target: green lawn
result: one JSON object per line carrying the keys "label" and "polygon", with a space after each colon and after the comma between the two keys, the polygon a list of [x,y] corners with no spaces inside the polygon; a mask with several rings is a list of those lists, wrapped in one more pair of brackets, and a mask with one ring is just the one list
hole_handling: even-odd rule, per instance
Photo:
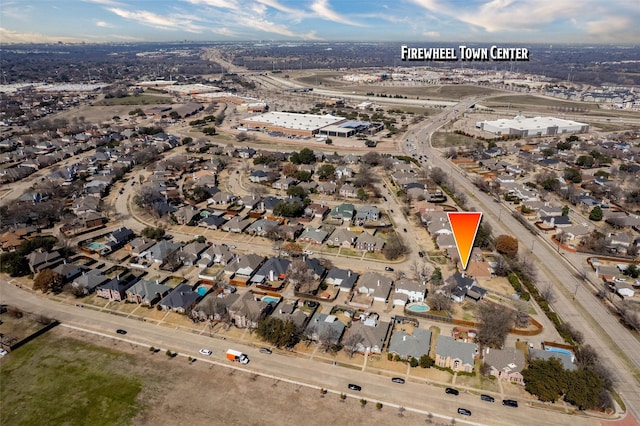
{"label": "green lawn", "polygon": [[68,338],[57,338],[47,333],[11,353],[0,367],[0,401],[0,425],[37,425],[41,424],[56,425],[99,425],[128,424],[141,408],[136,398],[142,388],[143,380],[135,371],[135,359],[125,354]]}
{"label": "green lawn", "polygon": [[95,103],[98,105],[110,106],[113,105],[140,105],[163,104],[172,104],[172,98],[164,96],[148,95],[143,95],[135,96],[132,95],[121,98],[107,98]]}

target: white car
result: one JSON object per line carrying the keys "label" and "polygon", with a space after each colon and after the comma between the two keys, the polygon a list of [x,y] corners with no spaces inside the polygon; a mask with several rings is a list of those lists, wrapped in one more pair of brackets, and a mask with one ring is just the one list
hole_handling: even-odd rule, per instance
{"label": "white car", "polygon": [[308,255],[313,255],[313,251],[309,250],[305,250],[304,249],[303,254]]}
{"label": "white car", "polygon": [[201,349],[200,348],[199,353],[203,355],[208,356],[212,355],[212,351],[207,349]]}
{"label": "white car", "polygon": [[0,349],[0,357],[3,357],[8,354],[8,353],[9,352],[4,349]]}

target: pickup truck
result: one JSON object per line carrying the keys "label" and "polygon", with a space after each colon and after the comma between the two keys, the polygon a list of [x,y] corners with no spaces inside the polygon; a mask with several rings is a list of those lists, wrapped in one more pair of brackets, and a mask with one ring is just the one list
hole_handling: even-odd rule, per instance
{"label": "pickup truck", "polygon": [[239,351],[231,349],[229,349],[226,353],[226,358],[232,361],[236,361],[242,364],[247,364],[249,363],[249,359],[246,355]]}

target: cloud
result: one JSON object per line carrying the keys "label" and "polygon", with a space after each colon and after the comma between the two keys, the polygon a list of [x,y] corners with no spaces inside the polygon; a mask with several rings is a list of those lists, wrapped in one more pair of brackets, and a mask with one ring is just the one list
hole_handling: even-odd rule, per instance
{"label": "cloud", "polygon": [[224,27],[222,28],[215,28],[211,29],[211,31],[217,34],[222,35],[228,37],[238,37],[237,33],[229,29],[229,28]]}
{"label": "cloud", "polygon": [[626,17],[616,17],[588,22],[585,25],[588,35],[593,37],[593,39],[602,42],[637,42],[637,36],[635,36],[637,29],[637,22],[635,22],[631,19]]}
{"label": "cloud", "polygon": [[113,25],[109,23],[104,21],[99,20],[95,22],[95,24],[97,27],[106,28],[111,28],[115,27]]}
{"label": "cloud", "polygon": [[297,16],[302,15],[302,12],[299,10],[291,8],[281,4],[276,0],[255,0],[259,3],[282,12],[286,13],[290,15]]}
{"label": "cloud", "polygon": [[185,19],[184,17],[176,16],[163,16],[146,10],[131,11],[119,8],[111,7],[106,9],[122,18],[159,29],[168,30],[180,30],[195,33],[200,33],[204,31],[204,27],[194,24],[191,19]]}
{"label": "cloud", "polygon": [[326,20],[347,25],[354,26],[364,26],[364,25],[351,20],[339,14],[331,9],[328,3],[328,0],[315,0],[311,6],[311,10],[319,17]]}
{"label": "cloud", "polygon": [[201,5],[218,8],[225,9],[238,10],[239,7],[236,1],[230,0],[183,0],[189,3],[196,5]]}
{"label": "cloud", "polygon": [[428,38],[438,38],[440,37],[440,33],[435,31],[426,31],[422,33],[422,35]]}
{"label": "cloud", "polygon": [[39,33],[19,32],[2,27],[0,27],[0,39],[2,39],[4,43],[8,44],[15,43],[55,43],[59,41],[71,43],[75,43],[81,41],[80,39],[73,37],[64,37],[45,35]]}

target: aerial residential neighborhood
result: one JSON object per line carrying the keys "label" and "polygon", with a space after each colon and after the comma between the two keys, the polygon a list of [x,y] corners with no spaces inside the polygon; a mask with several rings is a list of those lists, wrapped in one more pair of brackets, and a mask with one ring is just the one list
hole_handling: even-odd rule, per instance
{"label": "aerial residential neighborhood", "polygon": [[[113,47],[112,58],[122,68],[121,56],[129,58],[129,77],[118,78],[97,67],[103,82],[70,71],[65,84],[49,77],[37,85],[25,77],[0,85],[0,247],[0,338],[2,375],[30,352],[45,358],[44,342],[58,342],[62,353],[76,340],[103,365],[110,365],[105,350],[125,354],[140,371],[164,371],[181,389],[177,404],[196,404],[184,388],[187,378],[211,379],[236,392],[272,393],[283,413],[296,394],[311,407],[320,398],[324,416],[345,416],[359,405],[371,421],[455,424],[473,421],[479,424],[609,424],[638,417],[637,350],[640,321],[640,126],[636,85],[599,87],[530,71],[492,71],[461,67],[385,65],[315,69],[273,61],[259,69],[250,43],[235,53],[224,46],[186,44],[182,47]],[[465,259],[450,214],[483,212]],[[167,406],[152,414],[140,404],[133,417],[109,418],[107,424],[161,422]],[[242,418],[235,407],[220,424],[250,424],[253,407]],[[122,389],[157,389],[140,378],[142,384],[119,382]],[[200,424],[204,413],[180,420]],[[22,424],[8,414],[2,422]],[[266,47],[276,58],[280,48]],[[284,424],[300,423],[289,416]]]}

